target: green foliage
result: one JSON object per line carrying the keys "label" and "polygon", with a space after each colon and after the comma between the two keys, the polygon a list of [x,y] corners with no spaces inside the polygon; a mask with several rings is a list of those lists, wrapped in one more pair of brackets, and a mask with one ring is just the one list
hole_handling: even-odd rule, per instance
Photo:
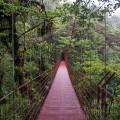
{"label": "green foliage", "polygon": [[[40,11],[37,6],[33,5],[24,5],[18,0],[14,1],[0,0],[0,18],[2,18],[4,27],[4,20],[6,20],[6,16],[10,18],[13,12],[16,18],[15,25],[18,44],[18,49],[17,53],[22,60],[16,67],[13,61],[13,49],[11,37],[9,37],[9,33],[11,36],[11,29],[0,31],[0,38],[5,38],[1,41],[0,48],[0,76],[4,75],[3,76],[0,82],[2,83],[0,90],[0,97],[7,94],[10,91],[16,87],[18,87],[16,81],[14,81],[14,67],[18,68],[19,73],[23,74],[24,83],[29,81],[45,71],[51,70],[56,61],[57,58],[62,51],[67,51],[69,60],[68,60],[71,65],[71,69],[75,71],[79,74],[81,73],[83,76],[78,79],[78,86],[85,86],[88,90],[90,86],[90,76],[93,86],[101,79],[105,69],[105,42],[104,33],[97,31],[95,27],[97,26],[97,28],[102,27],[102,31],[104,31],[103,17],[106,10],[101,10],[93,12],[98,7],[92,3],[89,7],[89,2],[83,1],[76,1],[75,3],[71,4],[68,3],[56,5],[57,6],[53,10],[47,3],[45,11]],[[117,44],[118,42],[113,39],[111,43],[114,43],[113,47],[107,39],[107,71],[114,72],[119,75],[120,71],[120,53],[114,48],[120,48]],[[7,104],[2,104],[3,116],[5,107],[7,106],[7,113],[10,113],[14,108],[13,104],[16,104],[16,106],[19,106],[19,100],[23,100],[21,104],[21,109],[26,109],[29,105],[30,99],[22,96],[23,95],[19,90],[16,96],[15,103],[12,103],[12,98],[9,98],[6,103]],[[111,83],[109,89],[113,93],[119,98],[120,96],[120,86],[119,81],[120,77],[116,76],[114,80],[116,81]],[[34,82],[30,87],[32,95],[34,95],[34,101],[42,100],[44,96],[39,96],[39,88],[36,88],[37,82]],[[108,25],[110,36],[110,38],[114,36],[119,36],[120,29],[116,28],[112,28]],[[15,119],[21,120],[20,113],[15,113]],[[40,33],[43,28],[44,32],[44,36]],[[11,116],[5,116],[9,120]],[[44,87],[40,84],[39,84],[40,88]],[[118,103],[113,107],[117,107]],[[23,64],[20,67],[19,64]],[[80,83],[82,79],[82,84]],[[1,29],[3,29],[0,25]],[[113,118],[115,117],[113,114]]]}

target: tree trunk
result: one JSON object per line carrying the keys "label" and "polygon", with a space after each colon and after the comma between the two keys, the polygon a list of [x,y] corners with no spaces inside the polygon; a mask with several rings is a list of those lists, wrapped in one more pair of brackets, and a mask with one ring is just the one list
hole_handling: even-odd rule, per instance
{"label": "tree trunk", "polygon": [[0,70],[0,98],[4,97],[3,96],[2,85],[3,81],[4,73],[3,74]]}
{"label": "tree trunk", "polygon": [[19,39],[17,39],[17,35],[16,32],[17,34],[16,28],[16,24],[15,26],[16,21],[16,17],[13,13],[12,18],[12,47],[13,51],[12,54],[13,52],[14,64],[14,77],[15,81],[19,87],[21,85],[24,83],[24,70],[23,72],[24,66],[24,51],[20,51]]}

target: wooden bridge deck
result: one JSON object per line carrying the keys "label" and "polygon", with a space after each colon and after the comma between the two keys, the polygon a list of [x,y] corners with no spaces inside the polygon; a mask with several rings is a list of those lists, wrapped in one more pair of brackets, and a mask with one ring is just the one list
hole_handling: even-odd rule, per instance
{"label": "wooden bridge deck", "polygon": [[55,77],[53,84],[47,97],[44,104],[42,109],[41,110],[40,114],[38,118],[38,120],[85,120],[85,115],[81,107],[75,92],[69,77],[68,71],[64,62],[63,61],[61,62]]}

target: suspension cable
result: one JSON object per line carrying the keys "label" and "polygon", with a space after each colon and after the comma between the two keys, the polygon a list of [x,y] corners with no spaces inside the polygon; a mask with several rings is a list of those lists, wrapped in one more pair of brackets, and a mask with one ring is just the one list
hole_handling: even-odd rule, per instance
{"label": "suspension cable", "polygon": [[[107,67],[107,19],[106,19],[106,10],[105,10],[104,23],[105,23],[105,31],[104,31],[105,32],[105,41],[104,41],[104,72],[106,73],[107,69],[106,67]],[[106,8],[105,8],[106,9]]]}
{"label": "suspension cable", "polygon": [[[104,44],[104,73],[108,72],[107,71],[107,27],[106,14],[106,6],[105,9],[105,13],[104,18],[105,32],[104,30],[105,34],[104,37],[105,37]],[[104,102],[104,112],[103,110],[104,120],[108,119],[107,118],[107,114],[106,111],[107,113],[107,108],[106,104],[108,103],[106,103],[107,101],[106,97],[107,99],[107,94],[105,91]],[[104,89],[106,90],[107,89],[107,85],[105,85]],[[106,77],[105,80],[106,82]]]}
{"label": "suspension cable", "polygon": [[[26,51],[26,37],[24,33],[24,58],[25,64],[26,62],[26,53],[25,55]],[[24,31],[25,33],[26,29],[25,18],[24,19]]]}
{"label": "suspension cable", "polygon": [[14,24],[15,24],[14,14],[12,10],[12,56],[13,60],[12,64],[13,68],[12,66],[13,70],[12,71],[13,76],[13,80],[15,84],[15,50],[14,45],[15,47],[15,40],[14,42],[15,36],[14,38],[15,33],[14,32],[14,26],[15,28]]}
{"label": "suspension cable", "polygon": [[[90,35],[91,37],[90,33],[91,35],[91,30],[90,26],[91,22],[91,17],[90,19],[91,15],[91,12],[88,17],[88,34],[87,32],[88,36],[87,37],[90,42],[89,51],[89,60],[90,64],[89,62],[90,68],[89,66],[90,70],[89,77],[91,83],[91,81],[92,77],[91,79],[92,66],[92,52],[91,54],[92,50],[92,41]],[[90,8],[90,3],[89,5],[89,10]]]}
{"label": "suspension cable", "polygon": [[[29,55],[30,55],[29,58],[29,68],[30,72],[29,70],[30,74],[30,78],[32,78],[32,56],[33,58],[32,54],[33,46],[32,48],[32,43],[30,41],[30,45],[31,47]],[[30,0],[30,9],[31,7],[30,12],[30,23],[32,19],[32,9],[31,11],[32,7],[32,2]],[[29,39],[30,39],[30,38],[29,37]]]}

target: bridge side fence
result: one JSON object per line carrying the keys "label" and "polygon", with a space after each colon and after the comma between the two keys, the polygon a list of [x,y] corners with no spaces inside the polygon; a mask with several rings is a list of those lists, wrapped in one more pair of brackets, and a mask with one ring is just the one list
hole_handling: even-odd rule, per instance
{"label": "bridge side fence", "polygon": [[[83,108],[84,111],[86,115],[87,120],[119,120],[120,116],[120,100],[116,94],[117,91],[113,93],[110,90],[111,85],[116,84],[116,76],[118,76],[114,73],[106,73],[104,77],[101,80],[101,81],[94,83],[90,83],[90,82],[87,78],[83,78],[83,76],[81,76],[79,72],[73,71],[70,70],[71,79],[76,92],[79,99],[80,103]],[[104,87],[107,86],[107,88]]]}

